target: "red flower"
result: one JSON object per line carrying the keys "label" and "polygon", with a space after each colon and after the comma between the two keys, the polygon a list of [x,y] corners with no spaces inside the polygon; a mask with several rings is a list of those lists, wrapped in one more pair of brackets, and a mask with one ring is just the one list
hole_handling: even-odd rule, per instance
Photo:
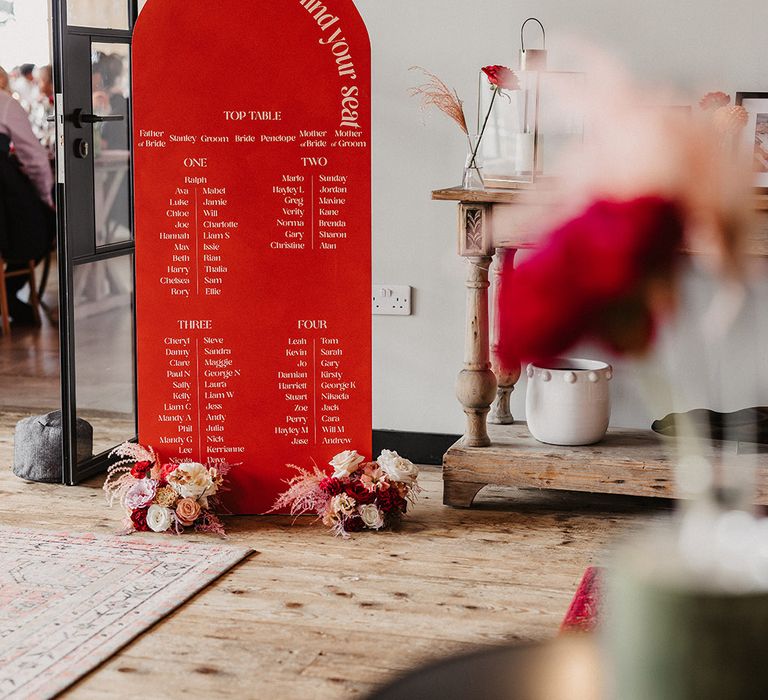
{"label": "red flower", "polygon": [[177,469],[179,465],[176,463],[164,463],[160,468],[159,481],[166,481],[168,476]]}
{"label": "red flower", "polygon": [[153,462],[147,461],[141,461],[135,463],[130,472],[133,477],[137,479],[144,479],[147,473],[153,465]]}
{"label": "red flower", "polygon": [[338,479],[334,477],[327,477],[319,483],[319,488],[330,496],[338,495],[344,492],[345,488],[343,483]]}
{"label": "red flower", "polygon": [[363,530],[365,526],[362,520],[359,516],[355,515],[345,520],[343,524],[344,529],[349,532],[359,532]]}
{"label": "red flower", "polygon": [[371,503],[377,498],[375,493],[367,489],[361,481],[355,480],[345,485],[344,489],[345,493],[356,500],[360,505]]}
{"label": "red flower", "polygon": [[549,235],[542,248],[515,269],[508,263],[503,270],[499,304],[500,334],[499,353],[502,364],[510,367],[521,361],[546,361],[554,359],[583,338],[591,336],[619,352],[645,350],[653,338],[661,292],[672,284],[678,250],[683,238],[683,222],[680,210],[673,202],[657,197],[644,197],[629,201],[597,201],[580,215],[564,224]]}
{"label": "red flower", "polygon": [[377,504],[385,514],[400,513],[405,513],[407,508],[407,500],[401,496],[397,489],[388,489],[383,491],[379,491],[377,495]]}
{"label": "red flower", "polygon": [[501,89],[515,90],[519,89],[519,81],[515,72],[504,66],[500,65],[483,66],[482,70],[486,75],[490,83],[494,88]]}
{"label": "red flower", "polygon": [[149,531],[149,528],[146,521],[148,508],[140,508],[132,511],[130,517],[135,530],[139,532]]}

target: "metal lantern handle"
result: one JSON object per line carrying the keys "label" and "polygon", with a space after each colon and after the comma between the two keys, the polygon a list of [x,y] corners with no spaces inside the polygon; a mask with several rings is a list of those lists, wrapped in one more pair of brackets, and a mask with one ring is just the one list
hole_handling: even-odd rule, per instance
{"label": "metal lantern handle", "polygon": [[541,21],[534,17],[529,17],[522,23],[520,32],[521,44],[521,50],[525,53],[524,33],[525,27],[527,23],[532,21],[536,22],[539,26],[541,30],[542,34],[542,49],[546,49],[546,35],[544,27]]}

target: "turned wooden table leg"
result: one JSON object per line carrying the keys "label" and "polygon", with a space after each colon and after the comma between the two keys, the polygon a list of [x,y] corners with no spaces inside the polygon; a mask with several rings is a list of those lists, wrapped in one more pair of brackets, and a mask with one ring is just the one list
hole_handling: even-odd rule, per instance
{"label": "turned wooden table leg", "polygon": [[513,263],[517,249],[504,249],[500,248],[496,250],[496,255],[493,267],[493,310],[494,314],[493,337],[491,348],[491,359],[493,370],[496,376],[498,385],[497,394],[490,411],[487,421],[494,424],[512,424],[514,419],[510,409],[510,399],[516,383],[521,375],[521,368],[519,363],[515,363],[513,367],[503,368],[498,359],[499,320],[498,315],[498,302],[502,268],[507,263]]}
{"label": "turned wooden table leg", "polygon": [[486,418],[496,392],[496,378],[491,369],[489,342],[488,274],[492,259],[493,249],[490,242],[489,219],[489,210],[486,205],[461,203],[459,207],[460,220],[459,235],[459,252],[468,262],[464,366],[457,380],[456,393],[467,417],[466,431],[463,439],[465,446],[482,447],[491,445],[486,426]]}

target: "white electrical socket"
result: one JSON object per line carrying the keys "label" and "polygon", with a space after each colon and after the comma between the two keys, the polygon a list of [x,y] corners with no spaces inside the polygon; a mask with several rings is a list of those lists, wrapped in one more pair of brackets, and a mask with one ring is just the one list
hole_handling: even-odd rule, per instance
{"label": "white electrical socket", "polygon": [[394,285],[374,284],[372,288],[372,314],[377,315],[411,315],[411,287],[404,285]]}

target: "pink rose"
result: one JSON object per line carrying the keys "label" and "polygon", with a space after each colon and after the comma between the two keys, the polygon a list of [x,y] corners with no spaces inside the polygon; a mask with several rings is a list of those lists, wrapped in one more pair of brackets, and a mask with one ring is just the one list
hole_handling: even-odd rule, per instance
{"label": "pink rose", "polygon": [[201,508],[197,501],[191,498],[181,498],[176,505],[176,514],[180,522],[186,526],[192,525],[196,519],[201,515]]}
{"label": "pink rose", "polygon": [[144,478],[136,481],[127,491],[124,498],[124,506],[130,510],[134,510],[146,507],[152,502],[156,494],[157,488],[157,483],[153,480]]}

